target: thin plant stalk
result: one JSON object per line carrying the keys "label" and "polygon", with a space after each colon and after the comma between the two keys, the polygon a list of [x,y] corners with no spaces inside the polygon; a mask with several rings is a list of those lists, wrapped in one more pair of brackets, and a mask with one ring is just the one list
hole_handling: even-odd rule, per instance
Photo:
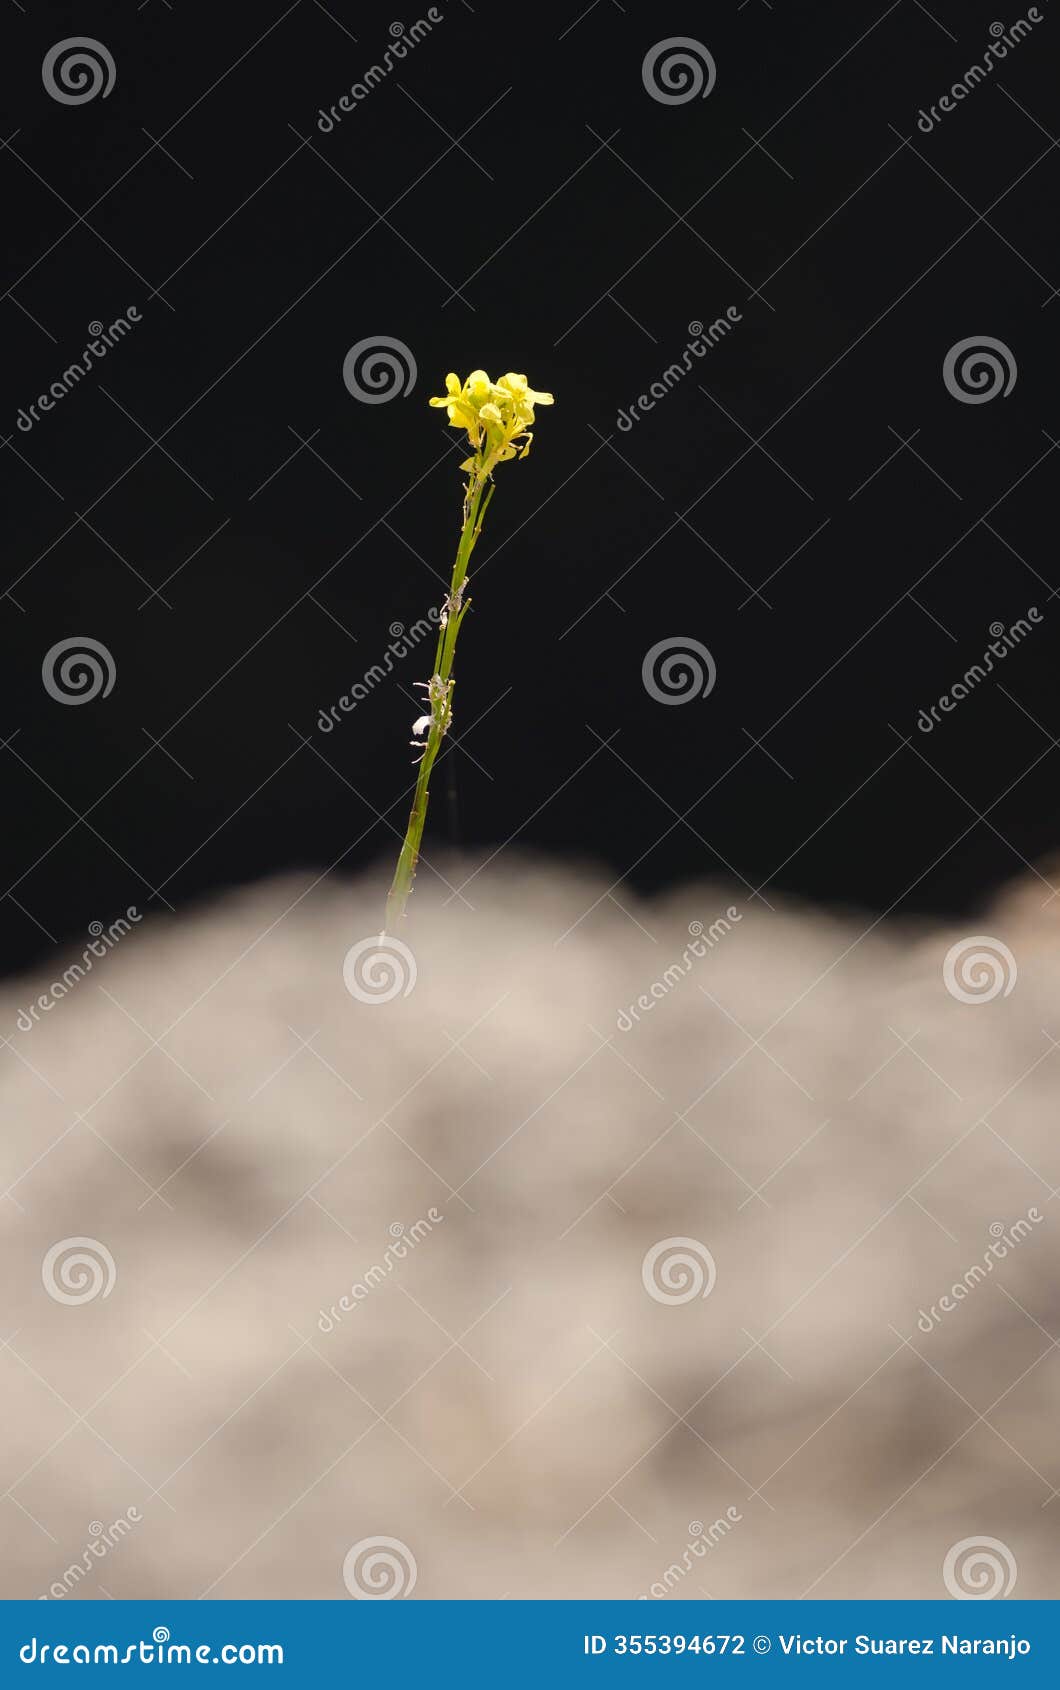
{"label": "thin plant stalk", "polygon": [[494,490],[487,468],[477,465],[470,474],[464,502],[464,520],[438,635],[433,676],[427,685],[430,720],[427,742],[418,766],[418,775],[407,828],[386,905],[385,930],[393,931],[404,916],[415,878],[429,799],[429,784],[432,770],[452,715],[452,697],[455,684],[452,674],[457,638],[471,600],[463,597],[469,561],[481,531],[482,522]]}
{"label": "thin plant stalk", "polygon": [[433,768],[452,718],[453,670],[456,644],[470,601],[464,597],[468,568],[494,490],[493,471],[500,463],[527,456],[532,440],[536,405],[553,405],[553,394],[532,390],[525,375],[509,371],[495,383],[480,368],[463,381],[453,372],[446,376],[446,394],[428,399],[430,407],[446,409],[450,425],[466,432],[473,453],[459,467],[468,474],[463,503],[463,522],[447,597],[442,608],[433,673],[426,684],[427,710],[413,724],[414,744],[421,752],[411,812],[386,905],[384,934],[395,929],[405,914],[416,874],[429,801],[429,785]]}

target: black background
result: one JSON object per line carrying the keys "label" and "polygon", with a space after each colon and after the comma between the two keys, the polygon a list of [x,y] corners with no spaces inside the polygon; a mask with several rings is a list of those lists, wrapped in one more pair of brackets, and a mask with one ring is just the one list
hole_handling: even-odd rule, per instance
{"label": "black background", "polygon": [[[4,0],[3,53],[5,567],[3,959],[15,968],[132,904],[145,911],[292,865],[351,872],[396,853],[413,775],[408,731],[430,660],[426,644],[326,736],[316,721],[444,591],[459,523],[461,441],[425,403],[450,371],[517,369],[557,395],[526,462],[501,467],[457,661],[455,745],[437,773],[427,847],[457,838],[472,852],[507,842],[593,860],[644,890],[714,871],[833,903],[959,911],[1056,844],[1055,561],[1057,248],[1056,10],[927,137],[915,122],[1017,17],[968,0],[591,6],[444,4],[442,22],[327,135],[315,123],[385,52],[395,11],[316,0],[71,6]],[[718,666],[711,696],[674,708],[653,701],[640,677],[648,646],[673,636],[701,641]],[[117,675],[111,695],[72,708],[47,695],[40,664],[56,641],[84,634],[107,646]],[[45,92],[40,64],[53,43],[77,34],[102,40],[118,68],[110,95],[63,106]],[[653,45],[673,35],[698,38],[718,66],[710,97],[669,105],[648,96],[641,65]],[[973,334],[1003,340],[1019,371],[1009,397],[960,404],[942,382],[946,351]],[[353,343],[381,336],[405,343],[419,372],[409,394],[369,406],[346,391],[342,362]],[[915,720],[984,653],[991,623],[1009,624],[1035,604],[1045,615],[1034,635],[928,736]],[[29,434],[15,419],[85,349],[91,320],[111,321],[133,304],[143,319]],[[733,305],[743,320],[632,432],[615,421],[685,350],[691,320],[711,322]]]}

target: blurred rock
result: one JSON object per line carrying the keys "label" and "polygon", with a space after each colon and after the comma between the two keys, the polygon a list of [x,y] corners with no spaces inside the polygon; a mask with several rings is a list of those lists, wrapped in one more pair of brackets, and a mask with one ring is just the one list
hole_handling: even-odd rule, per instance
{"label": "blurred rock", "polygon": [[[339,1597],[374,1576],[422,1597],[585,1596],[943,1597],[946,1553],[967,1538],[1001,1540],[1027,1597],[1056,1596],[1060,1258],[1057,1246],[1060,904],[1032,877],[959,931],[745,901],[743,889],[705,883],[650,903],[591,875],[503,861],[467,879],[467,865],[440,864],[462,899],[423,870],[401,949],[344,960],[379,931],[382,883],[281,880],[135,926],[33,1020],[24,1013],[58,975],[8,982],[3,991],[0,1303],[4,1596]],[[380,1538],[397,1542],[363,1575],[345,1560],[352,1546]],[[994,945],[977,963],[963,943],[982,934]]]}

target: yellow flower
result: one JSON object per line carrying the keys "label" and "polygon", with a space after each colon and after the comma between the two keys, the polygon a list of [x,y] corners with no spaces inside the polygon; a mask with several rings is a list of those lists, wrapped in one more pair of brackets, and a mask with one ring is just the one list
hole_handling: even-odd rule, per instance
{"label": "yellow flower", "polygon": [[500,378],[498,385],[510,395],[514,401],[531,405],[538,404],[550,405],[554,403],[553,395],[548,392],[538,392],[528,387],[526,375],[509,372]]}
{"label": "yellow flower", "polygon": [[509,371],[494,384],[484,370],[474,370],[463,384],[454,372],[446,376],[446,395],[429,399],[431,407],[446,407],[450,425],[465,429],[475,455],[460,465],[463,469],[489,475],[496,463],[527,455],[532,439],[531,428],[535,421],[534,405],[552,405],[553,394],[530,389],[525,375]]}
{"label": "yellow flower", "polygon": [[455,373],[450,372],[446,377],[446,394],[441,397],[433,397],[428,401],[431,407],[443,407],[447,409],[450,425],[467,429],[471,436],[477,428],[477,420],[476,411],[468,394],[466,384],[462,386],[458,377]]}

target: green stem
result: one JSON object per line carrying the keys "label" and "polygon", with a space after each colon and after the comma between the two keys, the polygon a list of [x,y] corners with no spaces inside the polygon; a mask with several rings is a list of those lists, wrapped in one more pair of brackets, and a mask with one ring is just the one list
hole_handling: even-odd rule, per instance
{"label": "green stem", "polygon": [[385,930],[393,931],[405,914],[416,872],[428,806],[430,774],[451,720],[453,687],[452,672],[457,637],[469,603],[464,602],[463,593],[469,561],[494,489],[490,478],[491,462],[477,454],[469,479],[464,502],[464,519],[436,648],[434,672],[427,688],[431,721],[426,745],[421,758],[409,820],[386,905]]}

